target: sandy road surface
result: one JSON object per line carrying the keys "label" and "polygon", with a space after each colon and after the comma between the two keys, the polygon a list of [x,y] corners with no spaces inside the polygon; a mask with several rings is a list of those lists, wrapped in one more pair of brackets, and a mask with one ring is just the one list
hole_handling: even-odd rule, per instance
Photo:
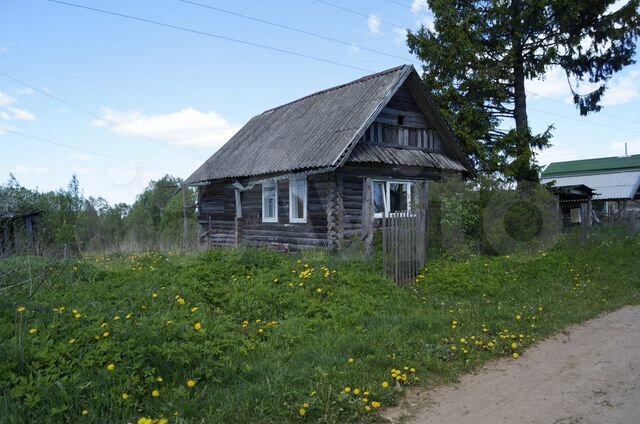
{"label": "sandy road surface", "polygon": [[506,358],[493,362],[475,374],[462,377],[458,383],[429,391],[410,393],[402,406],[385,412],[386,417],[393,422],[424,424],[503,424],[529,424],[640,424],[640,306],[628,306],[580,325],[574,326],[528,350],[517,360]]}

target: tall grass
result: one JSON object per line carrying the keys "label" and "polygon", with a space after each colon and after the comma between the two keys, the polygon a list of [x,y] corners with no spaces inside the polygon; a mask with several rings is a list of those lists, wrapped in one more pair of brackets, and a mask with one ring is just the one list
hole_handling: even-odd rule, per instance
{"label": "tall grass", "polygon": [[[76,260],[29,298],[25,288],[2,292],[0,317],[0,423],[69,423],[135,422],[144,417],[179,423],[314,422],[337,423],[378,421],[378,408],[395,404],[408,384],[430,385],[449,381],[501,355],[526,355],[526,348],[561,328],[628,303],[637,303],[640,290],[639,239],[596,236],[591,244],[583,247],[568,241],[549,251],[526,256],[479,258],[458,262],[444,259],[431,261],[414,288],[400,289],[381,276],[377,265],[362,261],[354,254],[346,258],[320,251],[288,255],[253,249],[221,250],[192,255],[172,255],[155,253],[103,255]],[[191,388],[186,384],[191,379],[197,383]]]}

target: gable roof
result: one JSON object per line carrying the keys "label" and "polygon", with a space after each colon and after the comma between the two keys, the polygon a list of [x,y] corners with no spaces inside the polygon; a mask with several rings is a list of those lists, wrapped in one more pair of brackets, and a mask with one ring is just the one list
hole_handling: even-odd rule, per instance
{"label": "gable roof", "polygon": [[544,170],[541,175],[542,179],[554,176],[583,175],[586,174],[594,174],[606,172],[610,172],[632,170],[636,169],[640,170],[640,155],[633,155],[621,157],[609,157],[550,163]]}
{"label": "gable roof", "polygon": [[640,185],[640,170],[630,170],[632,171],[616,172],[594,173],[578,175],[572,175],[544,176],[540,179],[542,183],[548,183],[553,182],[556,187],[561,187],[577,185],[584,185],[594,190],[593,200],[630,199],[636,198]]}
{"label": "gable roof", "polygon": [[[254,117],[244,126],[223,146],[197,169],[184,183],[190,185],[218,179],[245,177],[341,166],[349,156],[363,133],[400,87],[409,78],[421,80],[412,65],[404,65],[358,79],[352,82],[317,92],[292,102],[266,111]],[[426,99],[435,120],[445,134],[445,142],[455,158],[466,165],[462,168],[471,171],[471,167],[449,128],[430,100]],[[420,92],[428,96],[426,89]]]}

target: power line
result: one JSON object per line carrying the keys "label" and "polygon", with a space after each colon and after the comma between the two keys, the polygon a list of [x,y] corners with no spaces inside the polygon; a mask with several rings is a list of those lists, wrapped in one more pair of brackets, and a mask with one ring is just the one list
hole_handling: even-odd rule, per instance
{"label": "power line", "polygon": [[282,24],[277,23],[263,19],[250,16],[244,14],[197,2],[189,0],[176,0],[178,1],[223,13],[239,17],[245,19],[280,28],[314,37],[343,45],[356,47],[359,49],[371,52],[377,54],[414,63],[418,63],[412,59],[395,55],[390,53],[371,48],[331,37]]}
{"label": "power line", "polygon": [[[0,134],[4,133],[8,133],[31,139],[58,146],[95,155],[126,162],[132,160],[131,158],[124,158],[117,156],[99,152],[93,150],[67,144],[61,142],[38,136],[29,134],[3,127],[0,127]],[[151,167],[159,170],[163,170],[163,172],[173,172],[176,170],[169,170],[166,168],[154,166],[142,161],[133,160],[135,163]]]}
{"label": "power line", "polygon": [[[371,15],[344,7],[338,4],[333,3],[325,0],[315,0],[318,2],[327,6],[342,10],[349,13],[369,19]],[[385,24],[401,29],[406,30],[406,27],[398,25],[394,23],[382,20],[379,18],[377,18],[378,21]],[[48,1],[54,1],[50,0]]]}
{"label": "power line", "polygon": [[58,0],[45,0],[49,2],[77,8],[136,21],[199,35],[240,44],[277,52],[289,55],[343,67],[353,69],[370,73],[375,71],[372,70],[332,60],[280,48],[254,42],[221,35],[199,30],[140,17],[116,12]]}
{"label": "power line", "polygon": [[[637,125],[639,121],[618,116],[604,112],[599,111],[601,112],[595,112],[600,115],[609,117],[634,124]],[[567,104],[566,102],[559,100],[555,99],[551,97],[540,95],[540,94],[530,90],[527,91],[535,96],[536,96],[545,100],[550,101],[557,103],[562,104],[566,106]]]}
{"label": "power line", "polygon": [[598,123],[588,121],[584,121],[577,118],[550,112],[529,107],[528,110],[549,115],[568,120],[571,120],[590,125],[597,126],[609,129],[626,132],[634,134],[637,134],[637,131],[632,130]]}
{"label": "power line", "polygon": [[[55,100],[72,108],[103,121],[113,125],[119,125],[119,123],[99,115],[81,106],[72,103],[58,96],[52,94],[35,86],[1,71],[0,72],[0,76],[17,83],[30,88],[45,96]],[[196,160],[201,160],[187,151],[168,144],[147,135],[137,134],[140,136],[163,146],[180,152]]]}

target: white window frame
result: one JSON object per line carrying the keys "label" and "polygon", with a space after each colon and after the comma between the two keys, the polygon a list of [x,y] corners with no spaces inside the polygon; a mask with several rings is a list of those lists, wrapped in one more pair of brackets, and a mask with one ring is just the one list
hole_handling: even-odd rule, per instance
{"label": "white window frame", "polygon": [[[293,177],[293,176],[289,178],[289,221],[292,223],[306,223],[307,221],[308,190],[308,184],[306,176],[302,177]],[[303,189],[303,218],[299,218],[293,217],[293,190],[292,192],[293,183],[299,183],[304,182]]]}
{"label": "white window frame", "polygon": [[407,209],[410,213],[412,209],[411,199],[412,201],[412,189],[414,182],[410,181],[402,180],[373,180],[371,188],[372,192],[371,194],[373,199],[374,193],[374,189],[375,183],[382,183],[384,188],[383,191],[383,196],[384,212],[375,212],[374,215],[375,218],[381,218],[385,216],[393,216],[397,214],[389,212],[390,208],[390,184],[405,184],[407,187]]}
{"label": "white window frame", "polygon": [[[277,181],[272,181],[262,182],[262,223],[278,223],[278,188]],[[274,204],[275,210],[274,217],[265,218],[265,213],[266,208],[265,195],[265,188],[273,186],[275,194],[275,200]]]}

